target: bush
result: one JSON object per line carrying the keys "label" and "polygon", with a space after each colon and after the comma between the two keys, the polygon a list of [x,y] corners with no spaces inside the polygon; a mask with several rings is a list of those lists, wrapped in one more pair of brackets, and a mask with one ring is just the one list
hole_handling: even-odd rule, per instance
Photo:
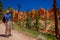
{"label": "bush", "polygon": [[23,27],[19,28],[21,27],[19,26],[18,25],[14,23],[13,25],[14,29],[16,29],[25,33],[28,33],[26,34],[36,38],[44,40],[57,40],[55,36],[51,34],[45,33],[40,32],[28,29],[27,29]]}

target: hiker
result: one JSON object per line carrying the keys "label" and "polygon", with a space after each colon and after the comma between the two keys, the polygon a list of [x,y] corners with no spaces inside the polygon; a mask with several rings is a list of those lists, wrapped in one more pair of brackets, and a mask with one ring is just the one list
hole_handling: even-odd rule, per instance
{"label": "hiker", "polygon": [[6,20],[5,24],[6,26],[5,34],[8,36],[11,36],[12,24],[12,17],[11,12],[8,11],[10,10],[7,10],[5,15],[4,16]]}

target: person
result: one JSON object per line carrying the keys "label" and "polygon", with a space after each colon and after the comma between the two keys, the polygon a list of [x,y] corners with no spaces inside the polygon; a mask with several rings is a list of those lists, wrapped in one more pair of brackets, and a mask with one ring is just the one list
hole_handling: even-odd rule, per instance
{"label": "person", "polygon": [[6,21],[5,23],[6,27],[5,33],[7,36],[11,36],[12,24],[12,17],[11,12],[8,11],[10,10],[7,10],[5,16],[4,14]]}

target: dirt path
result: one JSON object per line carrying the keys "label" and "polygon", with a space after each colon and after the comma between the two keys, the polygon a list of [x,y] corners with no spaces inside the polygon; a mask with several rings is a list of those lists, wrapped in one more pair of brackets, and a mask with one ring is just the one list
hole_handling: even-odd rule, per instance
{"label": "dirt path", "polygon": [[0,40],[37,40],[31,37],[29,37],[21,33],[17,32],[14,30],[12,30],[12,36],[9,37],[9,38],[2,36],[2,35],[6,34],[4,33],[5,31],[5,26],[2,22],[0,25]]}

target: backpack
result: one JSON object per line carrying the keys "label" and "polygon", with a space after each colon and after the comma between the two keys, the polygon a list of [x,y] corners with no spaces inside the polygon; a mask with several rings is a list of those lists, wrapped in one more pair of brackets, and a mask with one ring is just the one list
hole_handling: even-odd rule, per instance
{"label": "backpack", "polygon": [[4,15],[2,20],[4,24],[6,21],[6,19]]}

